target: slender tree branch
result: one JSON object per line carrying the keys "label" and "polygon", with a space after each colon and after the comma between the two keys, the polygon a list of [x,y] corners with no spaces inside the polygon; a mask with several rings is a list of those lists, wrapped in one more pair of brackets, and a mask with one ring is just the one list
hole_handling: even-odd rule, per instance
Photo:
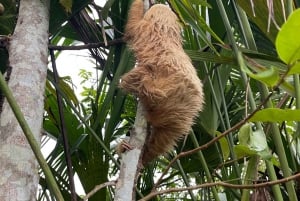
{"label": "slender tree branch", "polygon": [[123,39],[114,39],[116,40],[109,41],[108,40],[107,45],[103,42],[94,43],[90,43],[82,45],[72,46],[59,46],[50,44],[48,45],[48,49],[53,50],[80,50],[93,48],[106,47],[120,44],[124,43]]}
{"label": "slender tree branch", "polygon": [[259,183],[257,183],[246,185],[233,184],[226,182],[222,182],[206,183],[198,185],[188,187],[180,188],[172,188],[164,190],[158,191],[154,191],[143,198],[138,201],[144,201],[149,200],[154,197],[158,195],[165,194],[165,193],[178,192],[197,189],[210,187],[215,186],[221,186],[229,188],[238,189],[256,189],[270,186],[274,185],[288,182],[295,179],[300,178],[300,173],[278,180],[274,181],[270,181]]}
{"label": "slender tree branch", "polygon": [[98,185],[95,186],[93,190],[88,193],[83,199],[85,201],[89,199],[90,197],[103,188],[108,186],[112,186],[116,185],[116,181],[108,181],[110,182],[106,182],[102,184]]}

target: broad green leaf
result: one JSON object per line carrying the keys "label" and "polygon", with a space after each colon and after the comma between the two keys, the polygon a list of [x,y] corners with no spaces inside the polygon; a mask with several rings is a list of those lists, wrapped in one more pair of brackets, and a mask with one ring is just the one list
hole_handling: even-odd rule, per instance
{"label": "broad green leaf", "polygon": [[255,151],[250,149],[248,146],[242,145],[237,145],[235,146],[234,147],[234,151],[236,154],[238,158],[249,156],[253,156],[257,154],[256,153]]}
{"label": "broad green leaf", "polygon": [[234,150],[238,158],[250,156],[253,156],[258,155],[264,159],[268,160],[273,158],[272,157],[272,156],[268,150],[267,152],[267,149],[261,151],[257,151],[247,146],[243,145],[236,145],[234,148]]}
{"label": "broad green leaf", "polygon": [[[70,85],[71,84],[72,84],[71,78],[68,76],[63,77],[59,78],[59,82],[58,84],[59,88],[64,95],[75,105],[73,106],[78,106],[79,104],[79,102],[75,94],[75,93]],[[54,82],[53,73],[50,71],[48,71],[48,81],[49,79],[52,83]],[[47,89],[52,91],[53,94],[55,94],[55,90],[53,86],[48,83],[47,84]]]}
{"label": "broad green leaf", "polygon": [[272,156],[269,150],[265,134],[262,130],[257,130],[253,132],[252,132],[250,136],[250,149],[256,151],[259,156],[267,160],[271,158]]}
{"label": "broad green leaf", "polygon": [[250,124],[248,123],[247,123],[243,125],[240,129],[238,134],[239,144],[244,145],[248,145],[248,144],[250,137],[251,132],[252,134],[252,129]]}
{"label": "broad green leaf", "polygon": [[[229,145],[226,138],[221,138],[219,141],[222,151],[224,161],[225,160],[227,160],[230,155],[230,152]],[[216,132],[216,134],[218,137],[221,133],[220,132]]]}
{"label": "broad green leaf", "polygon": [[270,160],[272,158],[272,154],[271,153],[269,150],[269,149],[266,148],[266,149],[259,151],[257,151],[257,153],[262,159],[266,160]]}
{"label": "broad green leaf", "polygon": [[[300,39],[299,34],[297,30],[300,30],[300,8],[292,13],[286,22],[282,27],[278,34],[277,38],[276,39],[276,48],[280,58],[285,62],[291,66],[296,64],[299,61],[300,57]],[[300,66],[299,64],[298,67]]]}
{"label": "broad green leaf", "polygon": [[249,121],[254,122],[260,121],[265,122],[273,122],[292,121],[300,121],[300,110],[283,109],[273,108],[266,108],[268,109],[264,109],[257,112],[249,119]]}
{"label": "broad green leaf", "polygon": [[248,74],[251,78],[255,79],[264,83],[271,87],[276,85],[277,84],[279,79],[280,79],[279,73],[277,68],[273,67],[272,67],[261,72],[255,73],[251,72],[245,65],[243,68],[242,66],[242,70]]}
{"label": "broad green leaf", "polygon": [[268,147],[265,135],[263,131],[261,130],[257,130],[253,132],[251,132],[250,137],[250,144],[251,148],[257,151],[262,151],[266,149]]}
{"label": "broad green leaf", "polygon": [[280,89],[281,88],[292,96],[295,96],[295,89],[293,85],[286,81],[282,81],[284,82],[280,85]]}
{"label": "broad green leaf", "polygon": [[296,74],[300,74],[300,63],[298,62],[293,65],[291,67],[288,73],[288,75]]}
{"label": "broad green leaf", "polygon": [[271,157],[268,147],[268,146],[265,134],[260,130],[252,131],[251,124],[249,123],[245,123],[240,129],[238,136],[239,141],[239,145],[237,148],[240,153],[239,154],[251,155],[256,154],[265,159],[270,159]]}

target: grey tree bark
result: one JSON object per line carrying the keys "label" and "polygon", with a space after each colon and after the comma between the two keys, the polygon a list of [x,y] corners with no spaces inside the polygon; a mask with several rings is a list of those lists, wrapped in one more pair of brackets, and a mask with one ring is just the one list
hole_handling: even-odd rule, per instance
{"label": "grey tree bark", "polygon": [[[10,76],[9,86],[13,92],[16,99],[36,139],[40,142],[40,136],[42,125],[44,106],[44,90],[47,72],[48,50],[49,2],[49,0],[21,0],[18,19],[14,34],[12,35],[9,48],[9,63],[12,68],[12,72]],[[6,101],[3,106],[3,110],[0,117],[0,170],[1,174],[0,181],[0,201],[31,201],[36,199],[36,192],[39,179],[38,174],[38,165],[31,149],[11,109]]]}
{"label": "grey tree bark", "polygon": [[147,135],[147,122],[144,116],[144,109],[141,103],[138,103],[137,113],[134,125],[133,132],[131,132],[130,137],[129,144],[134,148],[122,154],[122,158],[120,170],[120,174],[118,180],[116,184],[115,196],[114,201],[131,201],[135,200],[136,191],[135,190],[137,177],[139,172],[141,169],[141,163],[139,159],[141,158],[142,151]]}

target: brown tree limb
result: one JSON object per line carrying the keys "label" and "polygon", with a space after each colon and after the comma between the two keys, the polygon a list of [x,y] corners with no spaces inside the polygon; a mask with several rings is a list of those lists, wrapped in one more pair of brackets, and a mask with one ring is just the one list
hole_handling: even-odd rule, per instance
{"label": "brown tree limb", "polygon": [[91,191],[85,196],[83,198],[84,201],[88,200],[90,197],[103,188],[108,186],[112,186],[116,185],[116,181],[110,181],[103,183],[104,184],[96,185],[92,191]]}
{"label": "brown tree limb", "polygon": [[50,44],[48,45],[48,49],[53,50],[80,50],[93,48],[106,47],[116,45],[123,43],[124,43],[123,39],[117,39],[109,41],[108,41],[106,45],[104,42],[92,43],[88,43],[83,45],[71,46],[59,46]]}
{"label": "brown tree limb", "polygon": [[270,181],[259,183],[257,183],[246,185],[233,184],[226,182],[221,182],[223,181],[211,183],[206,183],[198,185],[188,187],[180,188],[172,188],[164,190],[158,191],[153,191],[149,194],[143,198],[138,201],[145,201],[149,200],[155,196],[167,193],[184,191],[210,187],[215,186],[221,186],[229,188],[238,189],[256,189],[270,186],[274,185],[288,182],[295,179],[300,178],[300,173],[297,173],[297,174],[281,179],[274,181]]}

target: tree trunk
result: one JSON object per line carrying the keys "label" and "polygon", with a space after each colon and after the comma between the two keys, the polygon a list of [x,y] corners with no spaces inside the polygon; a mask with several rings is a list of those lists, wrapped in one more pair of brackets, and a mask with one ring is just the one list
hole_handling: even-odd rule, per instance
{"label": "tree trunk", "polygon": [[[8,49],[9,53],[9,63],[12,68],[12,72],[10,76],[9,86],[13,92],[16,99],[37,141],[40,141],[40,136],[42,124],[44,107],[44,101],[43,96],[47,72],[48,48],[49,4],[49,0],[21,0],[17,24]],[[38,174],[38,165],[31,149],[9,105],[5,101],[0,118],[0,170],[1,174],[0,181],[0,200],[3,201],[31,201],[36,199],[36,192],[39,179]]]}
{"label": "tree trunk", "polygon": [[116,185],[115,196],[114,201],[129,201],[136,200],[136,192],[135,188],[138,175],[142,167],[141,158],[142,151],[147,135],[147,122],[144,116],[144,109],[141,103],[138,104],[136,119],[135,118],[134,128],[130,135],[129,144],[134,148],[122,154],[122,158],[119,177],[118,181]]}

